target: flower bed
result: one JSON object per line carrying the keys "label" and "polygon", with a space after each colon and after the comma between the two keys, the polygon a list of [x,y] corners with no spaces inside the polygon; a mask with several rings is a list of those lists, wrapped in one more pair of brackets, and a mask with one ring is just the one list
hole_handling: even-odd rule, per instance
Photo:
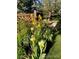
{"label": "flower bed", "polygon": [[31,19],[30,17],[31,22],[27,21],[25,21],[25,19],[28,20],[28,18],[18,18],[17,27],[17,33],[18,31],[17,36],[17,45],[18,43],[17,51],[18,55],[17,56],[18,59],[45,59],[47,54],[49,53],[50,49],[54,44],[55,43],[55,39],[56,35],[60,33],[60,30],[56,28],[58,27],[56,27],[59,22],[58,20],[49,21],[48,19],[42,19],[42,16],[40,15],[38,15],[38,20],[36,20],[33,16],[33,14],[31,14]]}

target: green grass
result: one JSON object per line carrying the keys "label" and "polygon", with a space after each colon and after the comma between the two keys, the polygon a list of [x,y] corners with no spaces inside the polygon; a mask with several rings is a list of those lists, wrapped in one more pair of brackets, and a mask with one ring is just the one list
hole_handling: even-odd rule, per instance
{"label": "green grass", "polygon": [[46,59],[61,59],[61,35],[57,35],[55,39],[55,44],[54,45],[50,50],[47,56],[46,55]]}

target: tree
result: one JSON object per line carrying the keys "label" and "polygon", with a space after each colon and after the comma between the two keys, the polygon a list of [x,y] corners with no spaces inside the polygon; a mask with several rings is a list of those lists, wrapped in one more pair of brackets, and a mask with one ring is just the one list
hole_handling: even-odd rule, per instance
{"label": "tree", "polygon": [[17,3],[17,8],[21,11],[27,12],[25,11],[30,12],[31,12],[33,3],[33,0],[18,0]]}
{"label": "tree", "polygon": [[[48,17],[50,17],[53,11],[55,14],[59,12],[60,9],[60,3],[61,1],[60,0],[42,0],[43,7],[42,8],[44,15],[50,15]],[[47,16],[46,16],[47,17]]]}
{"label": "tree", "polygon": [[33,7],[36,7],[36,9],[39,9],[41,4],[40,0],[18,0],[17,3],[17,8],[21,11],[27,12],[31,12],[33,9]]}

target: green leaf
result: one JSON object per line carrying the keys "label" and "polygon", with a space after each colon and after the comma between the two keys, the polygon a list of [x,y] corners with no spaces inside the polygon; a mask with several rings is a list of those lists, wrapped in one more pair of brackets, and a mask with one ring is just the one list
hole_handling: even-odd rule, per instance
{"label": "green leaf", "polygon": [[42,32],[41,34],[41,30],[36,30],[35,33],[34,33],[37,40],[40,40]]}
{"label": "green leaf", "polygon": [[45,55],[46,55],[44,52],[42,55],[41,53],[39,59],[45,59]]}

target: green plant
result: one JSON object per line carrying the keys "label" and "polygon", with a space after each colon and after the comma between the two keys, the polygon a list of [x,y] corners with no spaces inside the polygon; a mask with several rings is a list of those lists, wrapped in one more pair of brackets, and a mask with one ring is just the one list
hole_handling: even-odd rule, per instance
{"label": "green plant", "polygon": [[[38,19],[37,21],[36,19],[32,17],[31,19],[32,21],[31,22],[27,22],[22,19],[18,19],[17,28],[17,33],[18,31],[17,36],[17,45],[18,43],[17,51],[18,55],[17,56],[18,59],[24,59],[22,58],[27,59],[45,59],[47,54],[46,50],[47,52],[48,41],[54,44],[55,36],[57,35],[57,31],[54,30],[56,29],[48,26],[49,22],[48,19],[43,20],[41,14],[40,16],[39,14]],[[49,47],[48,49],[50,50]]]}

